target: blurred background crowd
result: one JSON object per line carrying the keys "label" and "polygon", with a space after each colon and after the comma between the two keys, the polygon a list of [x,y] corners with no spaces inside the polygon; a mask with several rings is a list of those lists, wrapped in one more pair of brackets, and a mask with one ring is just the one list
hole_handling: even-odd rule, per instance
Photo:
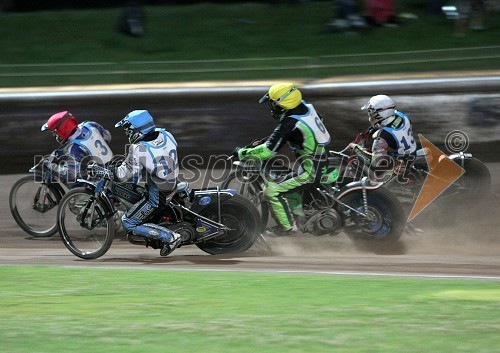
{"label": "blurred background crowd", "polygon": [[[415,18],[414,14],[401,12],[398,7],[398,0],[334,0],[332,1],[336,17],[329,24],[332,30],[346,31],[359,29],[368,26],[397,26],[401,19]],[[428,0],[425,5],[428,13],[434,15],[438,15],[445,14],[448,18],[456,21],[455,34],[460,36],[465,34],[467,28],[474,30],[482,30],[486,29],[485,22],[485,17],[490,11],[494,11],[500,7],[500,2],[493,0]]]}
{"label": "blurred background crowd", "polygon": [[0,87],[41,86],[81,84],[273,79],[319,79],[345,75],[404,73],[428,71],[456,71],[491,70],[500,68],[500,0],[264,0],[256,1],[228,0],[213,1],[188,0],[0,0]]}
{"label": "blurred background crowd", "polygon": [[[346,31],[359,29],[368,26],[397,26],[401,18],[410,18],[415,15],[401,12],[401,1],[395,0],[330,0],[333,12],[333,18],[327,25],[331,31]],[[70,1],[58,0],[0,0],[0,10],[7,11],[34,11],[55,9],[113,7],[123,6],[129,18],[139,19],[142,14],[140,9],[141,5],[187,5],[212,1],[194,0],[75,0]],[[463,35],[468,27],[473,30],[485,30],[485,17],[491,11],[500,10],[500,1],[496,0],[422,0],[426,7],[428,13],[438,15],[443,13],[451,19],[456,20],[456,35]],[[314,0],[258,0],[253,2],[267,3],[276,5],[285,4],[298,4]],[[140,24],[136,22],[131,28],[126,30],[130,35],[142,35],[143,31]],[[215,3],[242,3],[251,1],[235,0],[220,0]]]}

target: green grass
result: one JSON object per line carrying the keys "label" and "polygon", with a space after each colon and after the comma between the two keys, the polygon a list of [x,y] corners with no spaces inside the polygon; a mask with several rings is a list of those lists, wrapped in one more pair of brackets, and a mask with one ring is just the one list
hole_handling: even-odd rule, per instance
{"label": "green grass", "polygon": [[153,270],[97,269],[36,267],[0,267],[0,338],[3,353],[68,352],[218,352],[284,352],[475,352],[499,352],[500,342],[500,287],[498,282],[475,280],[414,279],[317,275],[234,273]]}
{"label": "green grass", "polygon": [[[425,13],[425,0],[405,0],[398,2],[400,13],[410,12],[419,16],[417,20],[406,20],[397,28],[369,28],[357,34],[333,33],[326,31],[326,25],[335,16],[330,1],[312,1],[297,5],[284,4],[246,3],[220,5],[208,3],[193,5],[145,6],[145,36],[138,38],[123,35],[117,31],[121,8],[86,10],[46,11],[27,13],[0,13],[0,87],[143,82],[166,82],[206,80],[296,78],[311,79],[344,75],[362,75],[372,73],[400,73],[425,71],[498,69],[500,65],[500,48],[498,37],[500,26],[500,13],[490,13],[486,20],[489,31],[469,31],[465,37],[454,37],[454,23],[443,16],[433,16]],[[368,55],[374,53],[389,53],[386,55]]]}

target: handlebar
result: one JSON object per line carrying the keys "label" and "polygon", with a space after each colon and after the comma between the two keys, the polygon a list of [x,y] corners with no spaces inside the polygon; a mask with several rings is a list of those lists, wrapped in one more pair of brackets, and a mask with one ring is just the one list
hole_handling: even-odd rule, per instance
{"label": "handlebar", "polygon": [[113,178],[113,172],[109,169],[101,166],[96,163],[90,163],[87,167],[87,171],[89,176],[96,177],[100,177],[104,179],[112,180]]}
{"label": "handlebar", "polygon": [[358,145],[366,149],[365,145],[366,141],[370,138],[370,136],[377,130],[371,126],[369,127],[363,131],[357,134],[354,140],[346,146],[346,147],[339,151],[329,150],[330,155],[343,157],[347,158],[351,157],[351,155],[348,151],[353,149],[353,145]]}

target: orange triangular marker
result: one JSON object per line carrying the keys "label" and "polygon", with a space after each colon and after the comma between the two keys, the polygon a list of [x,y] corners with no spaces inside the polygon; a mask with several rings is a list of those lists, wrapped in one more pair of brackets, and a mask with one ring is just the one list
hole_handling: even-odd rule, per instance
{"label": "orange triangular marker", "polygon": [[448,159],[446,155],[429,141],[419,134],[419,138],[424,149],[426,151],[425,156],[429,171],[418,197],[412,209],[408,218],[408,223],[426,207],[433,201],[466,171],[453,161]]}

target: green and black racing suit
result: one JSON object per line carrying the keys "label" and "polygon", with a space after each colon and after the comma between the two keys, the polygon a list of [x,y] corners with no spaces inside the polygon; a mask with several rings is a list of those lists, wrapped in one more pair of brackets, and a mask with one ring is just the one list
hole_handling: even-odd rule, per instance
{"label": "green and black racing suit", "polygon": [[288,142],[300,165],[298,173],[278,183],[270,181],[264,190],[264,194],[268,201],[274,218],[284,231],[291,230],[294,224],[292,211],[282,193],[291,191],[305,184],[314,182],[318,171],[327,161],[326,147],[330,142],[330,136],[320,116],[312,105],[302,101],[296,108],[286,111],[280,119],[278,125],[264,143],[252,148],[243,148],[238,151],[239,160],[266,160],[275,156],[284,144]]}

